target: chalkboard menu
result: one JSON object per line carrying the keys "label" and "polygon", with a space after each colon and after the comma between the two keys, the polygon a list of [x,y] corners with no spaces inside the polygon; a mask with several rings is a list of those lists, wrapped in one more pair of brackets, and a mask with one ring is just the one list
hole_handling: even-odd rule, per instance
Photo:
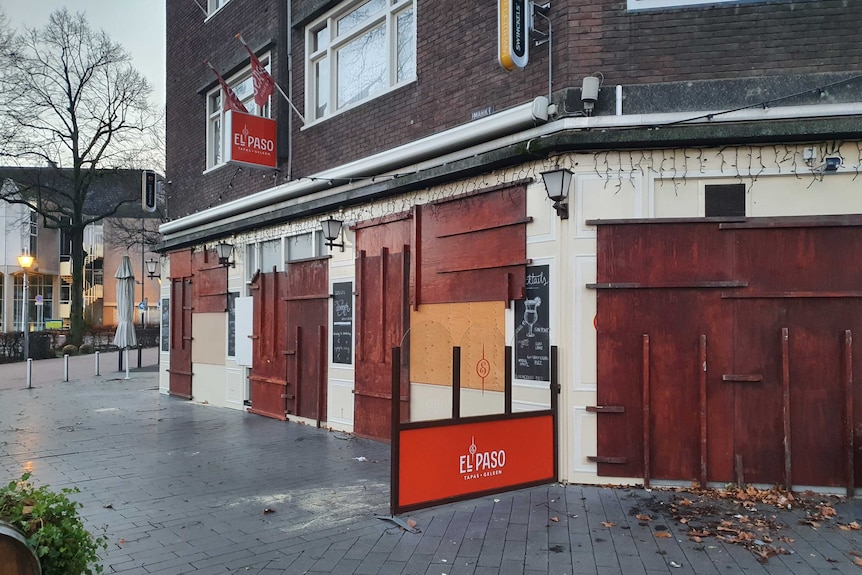
{"label": "chalkboard menu", "polygon": [[538,381],[550,381],[550,332],[549,265],[528,266],[526,270],[526,299],[515,301],[515,326],[514,375],[515,379]]}
{"label": "chalkboard menu", "polygon": [[168,352],[169,350],[170,306],[170,300],[164,297],[161,301],[161,351]]}
{"label": "chalkboard menu", "polygon": [[230,292],[228,295],[228,351],[227,355],[230,357],[235,357],[236,353],[236,300],[239,294],[235,292]]}
{"label": "chalkboard menu", "polygon": [[332,340],[332,362],[339,364],[352,364],[353,328],[353,286],[352,282],[333,283],[333,307]]}

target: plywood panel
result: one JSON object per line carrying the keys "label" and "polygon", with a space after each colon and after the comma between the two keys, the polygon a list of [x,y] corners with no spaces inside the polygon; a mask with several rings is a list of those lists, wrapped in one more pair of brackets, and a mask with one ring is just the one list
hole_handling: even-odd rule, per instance
{"label": "plywood panel", "polygon": [[[504,381],[505,310],[504,301],[452,304],[439,304],[425,305],[411,312],[411,368],[410,381],[452,387],[452,346],[460,346],[462,359],[461,384],[463,388],[502,392]],[[483,358],[490,363],[490,373],[483,380],[477,373],[477,366]]]}
{"label": "plywood panel", "polygon": [[194,301],[195,311],[199,313],[218,312],[227,312],[228,268],[219,265],[215,250],[195,252],[192,259],[193,273],[195,278],[194,289]]}
{"label": "plywood panel", "polygon": [[207,340],[207,345],[194,346],[192,353],[192,363],[225,366],[226,348],[226,334],[227,322],[225,313],[194,313],[192,317],[192,329],[194,333],[206,334]]}
{"label": "plywood panel", "polygon": [[848,291],[859,290],[862,285],[862,266],[853,264],[848,258],[849,253],[862,253],[862,234],[857,227],[802,227],[798,228],[760,229],[734,229],[734,238],[747,249],[737,251],[736,267],[738,275],[748,281],[751,291],[765,292],[784,291]]}
{"label": "plywood panel", "polygon": [[417,274],[416,281],[419,285],[419,304],[479,301],[504,301],[522,298],[524,293],[526,253],[526,190],[523,185],[511,188],[473,195],[430,205],[417,212],[420,245],[417,251]]}
{"label": "plywood panel", "polygon": [[[862,299],[858,290],[860,270],[853,261],[862,248],[862,227],[850,219],[824,217],[815,222],[764,220],[721,226],[708,222],[599,224],[597,311],[598,405],[617,407],[611,412],[598,411],[598,456],[616,458],[616,463],[598,463],[599,474],[619,477],[638,476],[686,481],[696,479],[705,466],[707,480],[844,487],[862,466],[846,436],[861,440],[859,410],[851,411],[848,422],[847,380],[859,378],[860,339],[845,342],[845,333],[862,333]],[[849,394],[854,405],[862,399],[861,386],[854,386]],[[732,281],[734,287],[697,285],[722,280]],[[649,335],[648,353],[644,356],[643,334]],[[789,411],[785,411],[785,389],[789,394]]]}
{"label": "plywood panel", "polygon": [[694,225],[687,223],[667,223],[669,224],[599,226],[599,238],[597,282],[601,283],[610,282],[618,283],[631,282],[651,283],[666,282],[726,281],[734,279],[733,260],[728,255],[734,252],[733,235],[728,233],[719,233],[719,224],[709,223]]}

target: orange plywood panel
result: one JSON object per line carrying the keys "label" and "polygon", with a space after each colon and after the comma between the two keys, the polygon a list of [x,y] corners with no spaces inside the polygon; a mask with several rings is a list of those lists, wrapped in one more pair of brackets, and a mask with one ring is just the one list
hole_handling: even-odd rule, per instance
{"label": "orange plywood panel", "polygon": [[427,304],[411,312],[410,349],[411,382],[448,386],[452,384],[452,346],[460,346],[462,355],[461,376],[461,386],[465,388],[504,391],[505,301],[492,301],[445,304]]}

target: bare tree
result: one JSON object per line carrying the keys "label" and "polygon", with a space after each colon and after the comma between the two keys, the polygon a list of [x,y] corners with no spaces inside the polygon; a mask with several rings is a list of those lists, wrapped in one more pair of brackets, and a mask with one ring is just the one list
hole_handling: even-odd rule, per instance
{"label": "bare tree", "polygon": [[0,125],[6,137],[0,146],[0,158],[23,169],[27,166],[39,167],[38,177],[18,180],[12,192],[3,193],[2,199],[27,205],[41,216],[48,226],[64,230],[71,239],[72,275],[70,341],[79,344],[83,336],[83,242],[85,226],[115,214],[121,204],[134,200],[129,197],[119,199],[114,205],[95,210],[87,210],[92,189],[98,189],[98,179],[135,165],[149,148],[146,136],[161,120],[148,101],[152,89],[146,79],[131,65],[129,54],[102,31],[92,31],[83,14],[71,14],[64,8],[50,14],[48,23],[41,29],[29,28],[8,38],[0,47],[0,69],[7,89],[0,90]]}

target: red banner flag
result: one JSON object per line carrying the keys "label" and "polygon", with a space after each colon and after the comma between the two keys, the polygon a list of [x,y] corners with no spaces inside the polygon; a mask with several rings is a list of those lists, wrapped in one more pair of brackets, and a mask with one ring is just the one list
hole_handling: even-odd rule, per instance
{"label": "red banner flag", "polygon": [[245,42],[240,34],[235,35],[246,49],[250,57],[253,82],[254,98],[257,105],[261,107],[265,106],[269,99],[274,89],[275,81],[256,56]]}
{"label": "red banner flag", "polygon": [[211,65],[209,61],[205,59],[205,62],[210,68],[216,76],[221,86],[223,93],[223,110],[226,111],[231,110],[248,113],[248,111],[236,95],[235,93],[225,81],[215,68]]}

